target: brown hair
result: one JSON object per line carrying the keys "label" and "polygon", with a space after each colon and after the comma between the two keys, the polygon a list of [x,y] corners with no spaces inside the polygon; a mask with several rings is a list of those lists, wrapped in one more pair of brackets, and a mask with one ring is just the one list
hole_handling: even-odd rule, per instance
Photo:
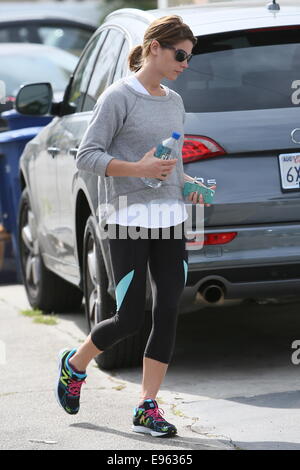
{"label": "brown hair", "polygon": [[135,47],[130,51],[128,58],[128,62],[130,70],[136,72],[142,67],[144,59],[149,55],[151,43],[154,39],[161,43],[165,43],[169,45],[173,45],[182,40],[190,40],[193,44],[194,47],[197,42],[197,38],[193,34],[189,26],[185,24],[180,16],[176,15],[169,15],[158,18],[151,23],[144,34],[143,44]]}

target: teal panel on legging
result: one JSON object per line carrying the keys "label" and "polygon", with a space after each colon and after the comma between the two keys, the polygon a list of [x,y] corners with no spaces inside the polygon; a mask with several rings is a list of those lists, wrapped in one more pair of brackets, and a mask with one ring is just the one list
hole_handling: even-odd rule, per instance
{"label": "teal panel on legging", "polygon": [[116,288],[116,298],[117,306],[117,310],[118,312],[120,308],[127,291],[134,275],[134,270],[132,270],[120,280]]}
{"label": "teal panel on legging", "polygon": [[185,275],[185,284],[186,286],[187,275],[188,269],[188,265],[186,261],[184,260],[183,260]]}

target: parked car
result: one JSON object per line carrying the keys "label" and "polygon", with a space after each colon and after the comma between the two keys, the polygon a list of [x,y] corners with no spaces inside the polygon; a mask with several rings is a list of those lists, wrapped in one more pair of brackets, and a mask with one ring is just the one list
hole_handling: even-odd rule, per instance
{"label": "parked car", "polygon": [[86,0],[82,1],[74,0],[61,1],[55,0],[49,0],[38,1],[34,0],[28,1],[12,1],[7,1],[1,1],[1,7],[0,16],[6,16],[8,15],[16,17],[20,15],[20,14],[30,16],[35,15],[67,17],[68,19],[83,22],[96,27],[97,28],[100,24],[100,20],[104,13],[107,11],[104,3],[97,0]]}
{"label": "parked car", "polygon": [[38,43],[57,47],[79,56],[89,39],[96,29],[94,25],[79,20],[71,19],[69,15],[57,14],[30,13],[29,14],[17,12],[13,14],[12,13],[0,14],[0,43],[14,42],[21,43]]}
{"label": "parked car", "polygon": [[24,44],[8,43],[0,44],[0,80],[5,83],[6,95],[6,103],[0,104],[0,113],[13,108],[16,95],[21,85],[30,82],[39,82],[43,81],[51,83],[53,88],[55,101],[59,101],[63,98],[63,93],[71,75],[78,61],[78,57],[55,47],[38,44]]}
{"label": "parked car", "polygon": [[[198,38],[189,67],[177,80],[164,83],[181,94],[186,108],[185,141],[183,149],[183,158],[185,173],[218,183],[213,206],[205,208],[205,246],[198,246],[196,239],[188,241],[189,269],[179,313],[194,311],[205,305],[222,305],[225,299],[256,299],[298,294],[300,287],[300,194],[299,74],[300,46],[299,34],[300,8],[283,6],[280,11],[269,11],[265,6],[227,8],[220,4],[205,6],[195,6],[146,11],[122,9],[110,14],[88,43],[71,78],[62,102],[55,109],[56,118],[28,143],[20,160],[20,177],[22,193],[19,216],[19,237],[24,283],[30,304],[45,311],[62,311],[79,308],[84,293],[88,331],[96,323],[112,315],[115,307],[114,287],[106,239],[98,238],[97,225],[98,183],[101,194],[102,180],[95,175],[75,169],[76,152],[91,117],[97,98],[109,85],[130,73],[127,64],[128,53],[132,46],[141,43],[146,28],[155,18],[174,13],[179,14]],[[126,339],[97,357],[98,366],[105,368],[128,366],[141,360],[146,336],[145,331]],[[18,94],[17,109],[25,114],[32,111],[31,93],[37,96],[45,113],[52,108],[50,84],[25,85]],[[148,278],[147,283],[147,310],[151,309],[152,296]],[[190,222],[195,222],[193,213]]]}

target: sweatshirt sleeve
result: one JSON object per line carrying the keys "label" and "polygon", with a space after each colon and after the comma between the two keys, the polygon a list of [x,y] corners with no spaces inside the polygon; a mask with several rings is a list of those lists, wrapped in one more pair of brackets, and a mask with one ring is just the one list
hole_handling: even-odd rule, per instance
{"label": "sweatshirt sleeve", "polygon": [[104,93],[98,99],[94,107],[92,117],[80,143],[77,154],[76,163],[77,168],[88,172],[95,173],[100,176],[107,177],[106,172],[107,166],[112,159],[116,158],[108,153],[107,151],[115,135],[119,132],[123,125],[125,119],[126,111],[124,104],[124,100],[120,99],[119,94],[114,92]]}

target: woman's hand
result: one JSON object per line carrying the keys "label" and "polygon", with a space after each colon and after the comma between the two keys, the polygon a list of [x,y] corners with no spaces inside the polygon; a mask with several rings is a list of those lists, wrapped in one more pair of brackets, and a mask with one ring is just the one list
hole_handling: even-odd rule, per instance
{"label": "woman's hand", "polygon": [[157,178],[163,181],[168,177],[173,170],[177,162],[177,159],[163,160],[154,156],[156,146],[149,151],[145,154],[141,160],[137,162],[138,168],[138,172],[140,177],[144,177]]}
{"label": "woman's hand", "polygon": [[[203,203],[205,207],[209,207],[212,205],[210,204],[204,204],[204,202],[203,195],[196,192],[191,192],[188,196],[188,198],[191,202],[195,204],[200,203],[198,204],[203,205]],[[216,188],[216,185],[215,185],[208,187],[213,190],[217,189]],[[195,181],[193,182],[199,184],[197,183],[199,182]]]}

